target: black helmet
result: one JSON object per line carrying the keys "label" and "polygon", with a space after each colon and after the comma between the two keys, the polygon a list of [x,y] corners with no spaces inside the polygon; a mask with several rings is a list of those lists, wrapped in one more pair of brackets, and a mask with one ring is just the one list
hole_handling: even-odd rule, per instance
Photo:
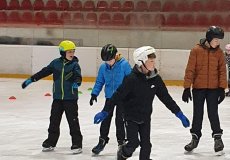
{"label": "black helmet", "polygon": [[101,51],[101,59],[104,61],[109,61],[115,58],[117,52],[117,48],[113,45],[112,44],[108,44],[104,46]]}
{"label": "black helmet", "polygon": [[206,38],[208,42],[211,42],[213,38],[223,39],[224,37],[224,33],[223,29],[217,26],[210,26],[206,33]]}

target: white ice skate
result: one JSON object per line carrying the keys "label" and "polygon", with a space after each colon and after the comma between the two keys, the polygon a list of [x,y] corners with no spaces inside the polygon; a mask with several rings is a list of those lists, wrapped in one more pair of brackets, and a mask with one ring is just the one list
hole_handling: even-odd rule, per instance
{"label": "white ice skate", "polygon": [[56,148],[51,146],[49,147],[43,147],[42,152],[47,152],[54,151],[54,148]]}
{"label": "white ice skate", "polygon": [[221,156],[225,154],[225,153],[222,149],[222,151],[215,152],[216,157],[217,156]]}
{"label": "white ice skate", "polygon": [[77,148],[75,149],[71,149],[72,153],[74,154],[78,154],[82,153],[82,148]]}

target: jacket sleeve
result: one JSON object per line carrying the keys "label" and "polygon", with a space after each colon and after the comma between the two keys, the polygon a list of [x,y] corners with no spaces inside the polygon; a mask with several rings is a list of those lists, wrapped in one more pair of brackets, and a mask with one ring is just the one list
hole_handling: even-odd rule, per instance
{"label": "jacket sleeve", "polygon": [[185,72],[184,81],[184,88],[190,88],[193,83],[194,78],[195,74],[196,60],[196,53],[195,49],[192,49],[190,53],[187,65]]}
{"label": "jacket sleeve", "polygon": [[160,100],[171,112],[175,114],[179,112],[180,111],[182,110],[180,108],[172,98],[169,93],[163,81],[159,75],[158,84],[158,86],[156,94],[157,96]]}
{"label": "jacket sleeve", "polygon": [[129,63],[128,64],[127,60],[124,66],[125,76],[129,75],[130,74],[132,69]]}
{"label": "jacket sleeve", "polygon": [[219,61],[219,68],[218,66],[219,72],[219,86],[220,88],[224,88],[224,90],[227,86],[227,77],[226,73],[227,75],[226,70],[226,65],[225,58],[224,54],[221,54]]}
{"label": "jacket sleeve", "polygon": [[104,65],[102,64],[99,69],[95,84],[94,86],[91,94],[93,94],[97,96],[98,96],[102,89],[105,83],[104,74]]}
{"label": "jacket sleeve", "polygon": [[41,70],[35,74],[31,76],[31,78],[33,81],[37,81],[52,74],[53,72],[53,67],[54,61],[52,61],[49,65],[45,67]]}
{"label": "jacket sleeve", "polygon": [[108,103],[104,106],[103,111],[110,112],[112,112],[115,105],[120,104],[121,104],[123,100],[124,101],[126,97],[131,90],[132,89],[132,85],[133,85],[130,78],[129,77],[125,77],[122,83],[114,93],[112,97],[109,99]]}
{"label": "jacket sleeve", "polygon": [[76,64],[74,68],[74,72],[73,70],[74,74],[73,73],[74,77],[74,81],[77,82],[78,86],[80,86],[82,82],[82,78],[80,65],[77,63]]}

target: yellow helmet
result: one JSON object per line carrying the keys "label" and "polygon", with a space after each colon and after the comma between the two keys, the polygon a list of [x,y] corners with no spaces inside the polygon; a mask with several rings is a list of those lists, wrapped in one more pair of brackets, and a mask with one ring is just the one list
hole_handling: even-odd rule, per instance
{"label": "yellow helmet", "polygon": [[74,44],[75,43],[69,40],[66,40],[62,41],[59,45],[59,51],[61,52],[65,52],[69,50],[75,50],[76,49],[76,45]]}

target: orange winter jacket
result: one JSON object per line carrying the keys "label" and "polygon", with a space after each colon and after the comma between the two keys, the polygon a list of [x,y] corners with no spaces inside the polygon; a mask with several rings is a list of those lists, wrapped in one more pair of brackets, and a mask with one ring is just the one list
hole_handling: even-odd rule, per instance
{"label": "orange winter jacket", "polygon": [[226,64],[224,54],[222,50],[218,47],[217,49],[210,49],[210,45],[206,42],[205,44],[198,44],[191,50],[184,77],[184,88],[191,88],[189,87],[200,89],[209,89],[222,88],[226,88],[227,86],[226,68]]}

